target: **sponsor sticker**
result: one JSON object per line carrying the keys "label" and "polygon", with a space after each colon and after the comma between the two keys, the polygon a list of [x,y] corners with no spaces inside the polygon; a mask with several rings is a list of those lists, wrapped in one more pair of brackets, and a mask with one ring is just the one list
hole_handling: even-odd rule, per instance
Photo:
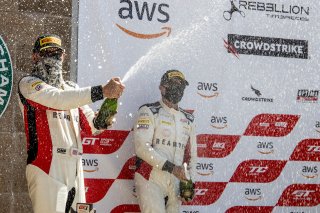
{"label": "sponsor sticker", "polygon": [[163,124],[171,126],[172,124],[172,123],[167,121],[161,120],[161,124]]}
{"label": "sponsor sticker", "polygon": [[246,35],[228,34],[228,41],[225,41],[228,52],[233,54],[237,56],[240,54],[251,55],[263,56],[282,57],[289,58],[308,59],[308,41],[304,40],[290,39],[281,38],[265,37]]}
{"label": "sponsor sticker", "polygon": [[59,45],[60,47],[61,45],[61,40],[55,37],[47,37],[40,40],[40,46],[44,46],[42,45],[49,43],[54,43]]}
{"label": "sponsor sticker", "polygon": [[138,125],[143,125],[150,124],[150,120],[148,119],[139,119],[138,121]]}

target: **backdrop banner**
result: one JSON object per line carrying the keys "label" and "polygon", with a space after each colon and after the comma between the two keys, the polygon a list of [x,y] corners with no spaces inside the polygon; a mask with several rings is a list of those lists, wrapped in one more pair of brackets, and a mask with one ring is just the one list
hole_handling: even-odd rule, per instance
{"label": "backdrop banner", "polygon": [[[88,202],[93,202],[97,212],[139,212],[133,179],[135,164],[135,157],[131,130],[136,119],[139,106],[158,101],[160,97],[159,85],[162,74],[169,69],[177,69],[183,72],[189,82],[180,106],[185,109],[193,111],[195,116],[198,152],[196,187],[196,196],[193,201],[182,205],[181,212],[187,213],[238,212],[320,212],[320,128],[319,101],[320,79],[319,75],[320,35],[320,2],[312,0],[197,0],[116,0],[112,1],[100,0],[81,0],[79,4],[78,81],[80,86],[105,84],[106,80],[114,76],[120,76],[126,86],[125,92],[119,100],[119,108],[116,122],[113,128],[97,136],[83,135],[83,145],[86,153],[82,159],[85,172]],[[99,102],[92,107],[97,110],[102,102]]]}

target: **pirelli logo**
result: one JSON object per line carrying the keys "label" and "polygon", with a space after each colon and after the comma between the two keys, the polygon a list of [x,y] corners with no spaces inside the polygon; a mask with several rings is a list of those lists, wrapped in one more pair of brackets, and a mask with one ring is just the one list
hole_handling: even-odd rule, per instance
{"label": "pirelli logo", "polygon": [[48,43],[54,43],[59,45],[60,47],[61,45],[61,40],[55,37],[47,37],[40,40],[40,46],[42,46]]}
{"label": "pirelli logo", "polygon": [[[265,56],[280,57],[293,58],[304,59],[308,59],[308,41],[304,40],[277,38],[266,37],[252,36],[246,35],[228,34],[228,48],[229,46],[228,52],[235,54],[235,53],[239,54],[254,55]],[[230,47],[232,47],[234,52],[230,51]]]}

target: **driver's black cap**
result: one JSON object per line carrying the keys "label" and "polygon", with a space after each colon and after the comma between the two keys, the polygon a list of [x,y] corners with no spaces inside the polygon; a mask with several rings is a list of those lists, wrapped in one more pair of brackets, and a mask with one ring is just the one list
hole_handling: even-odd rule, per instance
{"label": "driver's black cap", "polygon": [[163,75],[161,79],[161,83],[160,84],[162,85],[167,83],[170,82],[171,79],[176,78],[181,79],[182,81],[185,85],[189,85],[188,81],[186,80],[184,75],[181,71],[177,70],[169,70],[164,74]]}
{"label": "driver's black cap", "polygon": [[64,49],[62,46],[62,41],[60,37],[54,34],[45,34],[40,36],[39,36],[36,41],[34,45],[33,52],[39,52],[45,49],[49,48],[54,47],[64,50]]}

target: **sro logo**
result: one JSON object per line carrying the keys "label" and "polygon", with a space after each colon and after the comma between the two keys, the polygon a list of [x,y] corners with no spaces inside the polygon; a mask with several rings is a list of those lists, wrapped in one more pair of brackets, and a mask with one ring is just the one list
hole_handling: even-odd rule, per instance
{"label": "sro logo", "polygon": [[212,146],[212,149],[225,149],[225,142],[214,142]]}

